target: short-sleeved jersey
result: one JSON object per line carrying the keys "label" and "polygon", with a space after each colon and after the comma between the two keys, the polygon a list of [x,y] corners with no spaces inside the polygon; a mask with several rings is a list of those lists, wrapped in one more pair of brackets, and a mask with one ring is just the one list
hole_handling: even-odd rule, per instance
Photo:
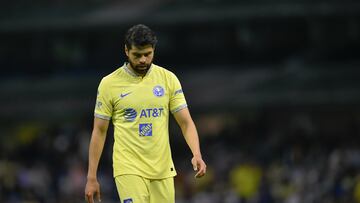
{"label": "short-sleeved jersey", "polygon": [[169,112],[174,113],[182,109],[187,107],[186,101],[179,81],[173,73],[159,66],[152,64],[146,75],[142,77],[136,74],[124,64],[124,65],[112,73],[102,79],[98,88],[97,100],[95,110],[95,117],[103,119],[112,120],[114,127],[114,135],[113,158],[114,177],[125,174],[132,174],[151,179],[160,179],[175,176],[176,172],[172,159],[169,141],[169,134],[168,130],[169,120]]}

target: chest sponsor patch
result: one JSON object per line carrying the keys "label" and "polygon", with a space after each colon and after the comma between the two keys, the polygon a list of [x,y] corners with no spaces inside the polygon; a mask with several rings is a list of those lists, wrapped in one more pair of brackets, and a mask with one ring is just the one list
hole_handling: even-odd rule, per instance
{"label": "chest sponsor patch", "polygon": [[141,123],[143,124],[139,124],[139,135],[142,136],[152,136],[152,123]]}
{"label": "chest sponsor patch", "polygon": [[140,114],[140,118],[146,117],[144,118],[157,117],[161,117],[162,115],[162,111],[163,113],[164,108],[150,108],[146,109],[142,109]]}
{"label": "chest sponsor patch", "polygon": [[133,122],[136,118],[137,117],[137,113],[135,109],[131,108],[126,108],[124,111],[124,115],[125,121],[129,122]]}

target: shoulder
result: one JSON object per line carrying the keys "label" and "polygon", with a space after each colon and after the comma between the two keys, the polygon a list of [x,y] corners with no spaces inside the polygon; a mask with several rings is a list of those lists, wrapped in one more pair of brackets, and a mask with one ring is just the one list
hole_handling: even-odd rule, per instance
{"label": "shoulder", "polygon": [[164,75],[169,78],[177,78],[175,74],[176,73],[174,73],[166,68],[163,67],[155,64],[153,64],[153,71],[160,74]]}
{"label": "shoulder", "polygon": [[103,85],[106,85],[113,82],[114,80],[118,79],[121,74],[123,67],[120,67],[116,69],[116,70],[111,73],[107,75],[102,78],[100,83]]}

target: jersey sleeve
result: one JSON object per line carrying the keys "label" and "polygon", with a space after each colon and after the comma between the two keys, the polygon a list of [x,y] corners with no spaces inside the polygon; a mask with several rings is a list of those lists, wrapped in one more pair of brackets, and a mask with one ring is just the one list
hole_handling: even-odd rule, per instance
{"label": "jersey sleeve", "polygon": [[110,120],[112,116],[113,108],[111,96],[109,90],[108,92],[109,88],[107,87],[107,83],[103,79],[100,83],[98,87],[96,103],[95,107],[94,114],[95,117],[107,120]]}
{"label": "jersey sleeve", "polygon": [[170,90],[170,109],[171,113],[174,113],[179,111],[182,109],[187,108],[187,104],[180,82],[176,76],[172,73],[171,75]]}

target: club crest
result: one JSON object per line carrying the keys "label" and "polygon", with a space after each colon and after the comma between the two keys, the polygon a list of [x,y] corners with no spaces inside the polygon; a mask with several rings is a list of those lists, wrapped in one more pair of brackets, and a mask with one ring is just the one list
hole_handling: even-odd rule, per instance
{"label": "club crest", "polygon": [[158,97],[162,97],[163,96],[165,92],[163,87],[159,85],[158,85],[154,87],[153,90],[153,94]]}

